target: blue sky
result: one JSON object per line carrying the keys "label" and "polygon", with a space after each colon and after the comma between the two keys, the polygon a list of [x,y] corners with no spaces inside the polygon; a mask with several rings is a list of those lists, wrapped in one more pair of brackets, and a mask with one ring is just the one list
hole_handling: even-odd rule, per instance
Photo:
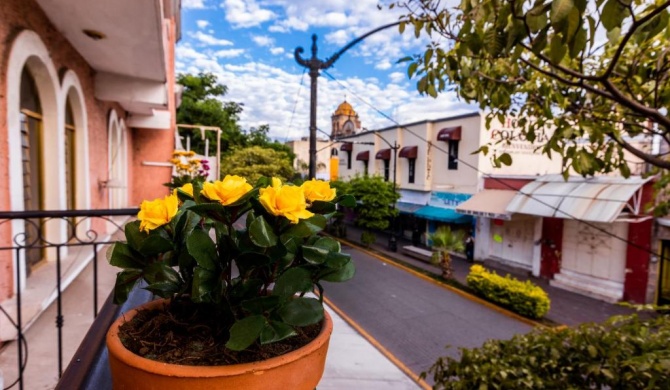
{"label": "blue sky", "polygon": [[[302,57],[310,57],[311,35],[318,34],[319,59],[324,60],[355,38],[375,28],[397,20],[398,13],[387,10],[377,10],[378,0],[182,0],[182,38],[177,48],[177,71],[196,73],[202,71],[214,73],[230,89],[225,99],[245,104],[240,123],[245,128],[269,123],[272,137],[281,141],[308,135],[309,117],[309,77],[295,61],[293,54],[296,47],[301,46],[305,49]],[[371,36],[343,55],[328,71],[337,81],[324,74],[319,78],[317,126],[330,133],[330,115],[345,98],[359,114],[363,128],[374,129],[394,124],[374,109],[379,110],[401,123],[451,116],[476,110],[447,93],[436,99],[420,96],[415,87],[416,80],[408,80],[406,73],[406,64],[396,64],[397,60],[409,54],[420,53],[426,42],[415,39],[413,34],[400,35],[396,27]]]}

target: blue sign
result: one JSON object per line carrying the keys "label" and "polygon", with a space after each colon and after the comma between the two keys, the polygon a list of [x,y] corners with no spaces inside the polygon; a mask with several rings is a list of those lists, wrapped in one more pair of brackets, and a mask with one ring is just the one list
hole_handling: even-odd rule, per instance
{"label": "blue sign", "polygon": [[445,192],[432,192],[429,204],[431,206],[443,208],[454,208],[462,203],[472,197],[472,194],[457,193]]}

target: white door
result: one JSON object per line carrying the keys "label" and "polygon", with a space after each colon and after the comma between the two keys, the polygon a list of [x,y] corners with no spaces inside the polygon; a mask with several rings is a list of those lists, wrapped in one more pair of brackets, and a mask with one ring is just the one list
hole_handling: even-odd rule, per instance
{"label": "white door", "polygon": [[534,226],[535,223],[533,218],[518,216],[513,216],[511,220],[498,223],[491,222],[491,256],[508,262],[517,264],[524,268],[532,268]]}
{"label": "white door", "polygon": [[566,220],[564,226],[562,252],[561,269],[600,279],[608,280],[623,283],[625,279],[626,243],[612,237],[614,236],[626,238],[628,234],[628,223],[594,223],[586,224],[572,220]]}

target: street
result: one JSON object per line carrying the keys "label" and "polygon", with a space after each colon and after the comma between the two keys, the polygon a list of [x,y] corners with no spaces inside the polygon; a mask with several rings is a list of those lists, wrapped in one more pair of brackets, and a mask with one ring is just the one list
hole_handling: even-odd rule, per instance
{"label": "street", "polygon": [[351,254],[356,267],[356,274],[353,279],[343,284],[325,283],[325,296],[416,375],[429,368],[439,356],[458,354],[458,347],[477,347],[489,339],[508,339],[516,334],[529,332],[532,327],[491,309],[371,256],[362,251],[343,244],[343,251]]}

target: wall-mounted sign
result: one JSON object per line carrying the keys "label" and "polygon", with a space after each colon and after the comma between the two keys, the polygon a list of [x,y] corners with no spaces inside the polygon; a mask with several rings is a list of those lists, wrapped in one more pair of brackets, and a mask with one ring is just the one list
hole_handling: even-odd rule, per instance
{"label": "wall-mounted sign", "polygon": [[444,208],[454,208],[463,202],[469,199],[473,195],[469,194],[458,193],[444,192],[432,192],[430,198],[429,205],[432,206]]}

